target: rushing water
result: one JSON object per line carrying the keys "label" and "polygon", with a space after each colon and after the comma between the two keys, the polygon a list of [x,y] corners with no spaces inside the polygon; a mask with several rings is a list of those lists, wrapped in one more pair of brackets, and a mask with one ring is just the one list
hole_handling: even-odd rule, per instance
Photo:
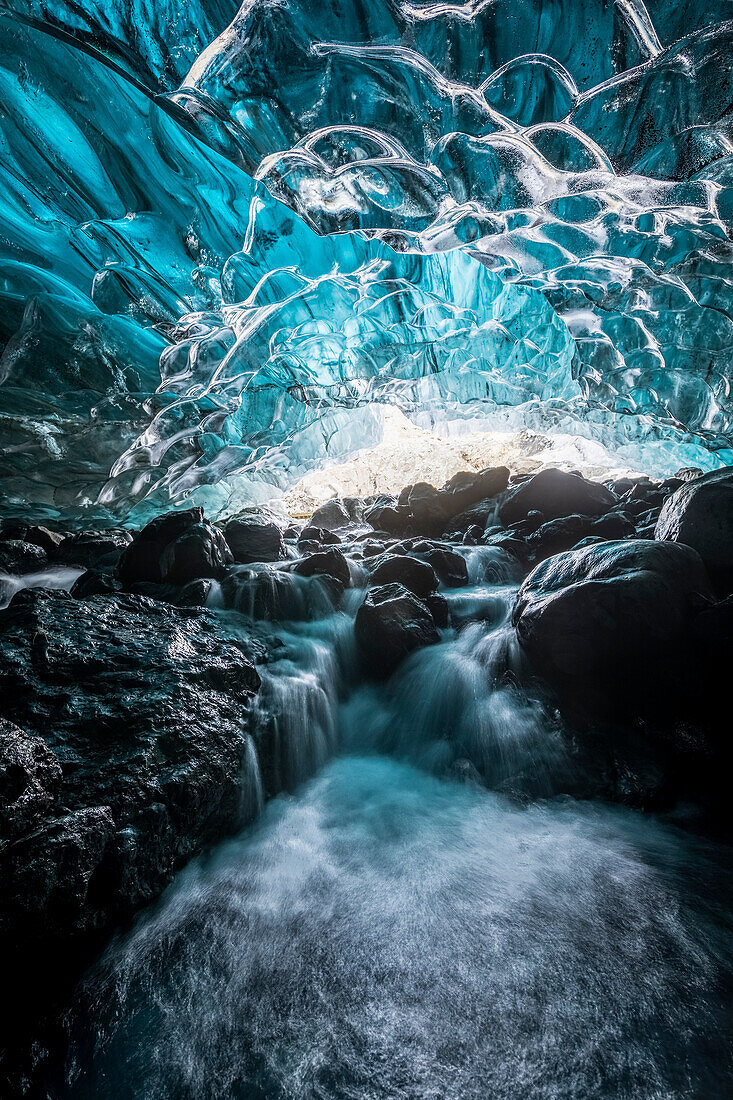
{"label": "rushing water", "polygon": [[[475,587],[451,598],[468,623],[458,634],[448,631],[442,644],[414,656],[385,689],[355,683],[350,609],[311,621],[259,627],[279,643],[265,676],[261,722],[277,714],[289,785],[320,768],[316,777],[269,804],[255,825],[184,870],[153,912],[111,950],[87,981],[70,1020],[71,1041],[59,1097],[132,1098],[234,1097],[249,1100],[365,1098],[553,1098],[626,1097],[723,1099],[733,1087],[730,1053],[733,958],[730,912],[733,861],[724,847],[637,812],[567,798],[512,802],[504,794],[449,777],[455,758],[476,760],[497,784],[535,768],[535,778],[561,765],[562,753],[539,708],[513,688],[491,683],[498,664],[511,660],[503,623],[511,592],[508,583],[486,585],[474,572]],[[322,766],[339,741],[343,754]]]}

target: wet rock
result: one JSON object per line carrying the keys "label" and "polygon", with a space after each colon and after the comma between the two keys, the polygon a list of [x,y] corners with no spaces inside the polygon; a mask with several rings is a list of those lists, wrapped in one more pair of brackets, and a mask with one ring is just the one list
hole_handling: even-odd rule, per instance
{"label": "wet rock", "polygon": [[330,614],[343,594],[344,585],[327,575],[316,575],[305,577],[280,569],[253,570],[244,568],[238,568],[230,571],[222,583],[225,606],[234,608],[250,618],[267,621],[308,621]]}
{"label": "wet rock", "polygon": [[377,586],[397,582],[401,584],[419,598],[423,598],[434,592],[438,586],[438,579],[434,570],[430,564],[404,555],[389,555],[379,562],[370,579],[372,584]]}
{"label": "wet rock", "polygon": [[450,607],[447,599],[440,593],[435,592],[424,596],[423,601],[431,614],[435,624],[440,629],[444,629],[448,627],[450,623]]}
{"label": "wet rock", "polygon": [[703,470],[698,467],[686,467],[678,470],[674,476],[678,479],[684,482],[689,482],[703,476]]}
{"label": "wet rock", "polygon": [[687,629],[703,598],[711,595],[709,581],[698,553],[681,544],[640,541],[605,542],[551,557],[535,568],[520,587],[513,611],[513,620],[521,646],[536,670],[559,694],[576,702],[602,696],[620,707],[636,705],[641,695],[651,704],[660,692],[666,691],[678,665],[685,662]]}
{"label": "wet rock", "polygon": [[205,578],[197,578],[187,583],[177,590],[174,600],[177,606],[185,607],[202,606],[206,606],[207,600],[212,589],[213,579]]}
{"label": "wet rock", "polygon": [[336,531],[352,522],[352,518],[344,502],[339,498],[335,498],[326,502],[317,509],[310,518],[307,526],[324,529],[331,532]]}
{"label": "wet rock", "polygon": [[73,597],[81,599],[100,594],[112,594],[122,589],[121,585],[113,573],[96,569],[88,569],[78,577],[72,586],[70,592]]}
{"label": "wet rock", "polygon": [[132,542],[132,535],[127,530],[113,529],[108,531],[94,532],[82,532],[69,535],[63,539],[55,551],[54,560],[66,564],[89,568],[97,566],[110,567],[116,565],[124,551]]}
{"label": "wet rock", "polygon": [[0,839],[14,838],[34,828],[41,817],[55,802],[62,780],[62,769],[59,761],[41,737],[31,735],[4,719],[0,719]]}
{"label": "wet rock", "polygon": [[501,520],[505,527],[525,518],[529,512],[536,510],[541,512],[545,520],[555,519],[575,514],[596,516],[609,511],[614,505],[617,499],[611,491],[602,484],[586,480],[581,476],[556,469],[547,469],[537,473],[510,492],[500,509]]}
{"label": "wet rock", "polygon": [[64,540],[64,535],[41,525],[30,525],[17,521],[6,521],[3,525],[0,537],[3,541],[9,539],[22,541],[38,546],[49,555],[53,554],[58,546]]}
{"label": "wet rock", "polygon": [[105,928],[154,897],[187,858],[241,822],[241,765],[247,749],[247,707],[260,682],[252,660],[258,651],[225,635],[217,619],[206,611],[177,609],[134,595],[96,596],[81,601],[61,592],[26,590],[0,616],[3,662],[0,671],[0,713],[4,719],[0,739],[2,820],[15,839],[0,855],[0,874],[8,886],[0,899],[0,927],[25,946],[30,967],[37,943],[69,942],[90,931]]}
{"label": "wet rock", "polygon": [[285,557],[285,551],[282,533],[278,525],[256,514],[230,520],[225,527],[225,537],[236,562],[242,564],[279,561]]}
{"label": "wet rock", "polygon": [[356,616],[355,633],[358,649],[368,671],[379,677],[389,676],[407,655],[418,648],[438,642],[439,636],[432,616],[425,604],[398,582],[370,589]]}
{"label": "wet rock", "polygon": [[327,529],[309,525],[302,530],[297,540],[298,547],[305,543],[321,545],[338,545],[342,542],[338,535]]}
{"label": "wet rock", "polygon": [[465,586],[468,582],[468,571],[465,558],[458,552],[442,547],[433,547],[424,552],[424,557],[438,576],[440,582],[450,588]]}
{"label": "wet rock", "polygon": [[440,489],[423,482],[405,488],[398,498],[379,497],[374,505],[364,511],[364,519],[376,529],[401,537],[412,535],[441,536],[452,519],[482,501],[486,502],[486,516],[494,505],[489,502],[507,488],[510,473],[504,466],[476,472],[462,472],[457,474]]}
{"label": "wet rock", "polygon": [[592,517],[578,515],[572,515],[545,522],[527,539],[536,562],[570,549],[593,531],[593,521]]}
{"label": "wet rock", "polygon": [[117,569],[118,575],[124,587],[129,588],[138,582],[160,583],[182,585],[201,577],[218,578],[233,559],[222,533],[204,519],[201,507],[182,512],[170,513],[154,520],[142,530],[122,553]]}
{"label": "wet rock", "polygon": [[220,577],[226,568],[233,563],[233,556],[223,534],[219,529],[204,521],[190,526],[176,539],[167,545],[160,558],[160,569],[163,582],[175,585],[186,585],[201,578],[210,579]]}
{"label": "wet rock", "polygon": [[0,571],[16,576],[40,571],[48,565],[48,559],[44,550],[35,544],[14,539],[0,540]]}
{"label": "wet rock", "polygon": [[293,571],[303,577],[322,576],[331,577],[345,588],[350,585],[350,573],[348,563],[342,552],[335,549],[329,549],[309,556],[296,563]]}
{"label": "wet rock", "polygon": [[733,467],[727,467],[691,480],[671,495],[662,508],[655,530],[655,537],[660,540],[677,542],[693,547],[700,555],[718,589],[726,594],[733,590]]}

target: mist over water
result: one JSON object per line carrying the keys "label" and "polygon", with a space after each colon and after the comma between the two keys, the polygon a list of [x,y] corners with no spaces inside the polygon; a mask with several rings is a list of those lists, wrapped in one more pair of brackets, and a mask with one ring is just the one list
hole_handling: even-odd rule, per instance
{"label": "mist over water", "polygon": [[[456,1098],[721,1097],[729,1095],[733,956],[729,915],[733,867],[729,850],[658,819],[598,803],[551,797],[522,804],[496,790],[451,778],[451,764],[470,756],[495,788],[550,777],[564,765],[559,739],[537,704],[510,686],[485,687],[506,657],[504,615],[512,588],[481,583],[450,599],[496,621],[445,632],[441,644],[413,656],[387,687],[354,686],[350,612],[258,629],[279,639],[279,656],[265,672],[261,721],[273,703],[294,793],[271,801],[256,824],[185,869],[152,913],[111,949],[88,979],[69,1019],[71,1042],[57,1097],[140,1098],[229,1096],[241,1098]],[[297,789],[296,782],[319,768],[338,742],[343,753]]]}

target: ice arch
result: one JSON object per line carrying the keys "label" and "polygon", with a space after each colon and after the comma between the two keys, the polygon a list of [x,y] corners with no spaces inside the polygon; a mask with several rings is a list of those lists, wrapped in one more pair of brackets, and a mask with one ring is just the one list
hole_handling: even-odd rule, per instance
{"label": "ice arch", "polygon": [[[564,429],[602,439],[660,470],[695,461],[709,466],[730,460],[730,192],[726,82],[710,91],[710,75],[727,55],[731,32],[691,5],[695,34],[669,44],[664,5],[524,1],[519,5],[345,5],[338,20],[305,4],[248,3],[220,38],[213,37],[232,12],[222,3],[187,9],[174,51],[175,13],[167,5],[90,7],[83,19],[63,4],[24,4],[22,19],[4,12],[0,72],[3,203],[0,401],[4,443],[0,464],[8,508],[108,514],[133,519],[192,499],[216,514],[279,493],[304,471],[374,442],[379,432],[378,402],[394,402],[427,425],[468,417],[477,423]],[[686,74],[677,112],[660,134],[634,134],[634,119],[662,109],[659,90],[670,72]],[[520,43],[530,25],[537,51],[529,56]],[[198,57],[202,35],[215,39]]]}

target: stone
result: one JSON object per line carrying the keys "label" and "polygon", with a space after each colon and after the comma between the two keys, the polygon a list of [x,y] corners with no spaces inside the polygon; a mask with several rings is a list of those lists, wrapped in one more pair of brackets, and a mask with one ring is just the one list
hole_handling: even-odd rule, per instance
{"label": "stone", "polygon": [[59,760],[40,737],[29,734],[5,719],[0,718],[0,839],[13,839],[34,828],[41,817],[55,802],[62,780],[62,770]]}
{"label": "stone", "polygon": [[46,554],[52,555],[65,536],[42,525],[30,525],[17,521],[6,521],[0,532],[0,540],[15,539],[36,545],[46,552]]}
{"label": "stone", "polygon": [[448,587],[460,587],[468,583],[468,571],[465,558],[458,552],[442,547],[433,547],[424,552],[424,557],[436,573],[441,583]]}
{"label": "stone", "polygon": [[577,699],[601,694],[613,698],[614,704],[633,706],[641,694],[651,701],[658,691],[663,691],[676,661],[684,659],[687,630],[703,599],[712,595],[704,565],[696,551],[680,544],[636,540],[625,542],[604,542],[554,556],[537,566],[520,587],[511,616],[521,645],[536,671],[561,695]]}
{"label": "stone", "polygon": [[686,483],[669,497],[663,506],[655,528],[655,539],[681,543],[694,548],[703,560],[716,587],[725,594],[733,591],[733,467],[727,467],[698,477]]}
{"label": "stone", "polygon": [[161,558],[166,547],[180,536],[190,527],[204,522],[203,510],[199,507],[187,510],[168,513],[153,520],[136,535],[131,543],[123,552],[118,564],[118,575],[125,588],[138,581],[158,583],[162,582]]}
{"label": "stone", "polygon": [[342,542],[338,535],[327,529],[309,525],[302,530],[297,539],[298,546],[307,543],[314,543],[320,545],[338,545]]}
{"label": "stone", "polygon": [[355,633],[358,650],[367,669],[373,675],[384,677],[391,675],[407,655],[418,648],[439,642],[439,637],[432,614],[423,602],[401,584],[393,583],[370,589],[358,610],[355,621]]}
{"label": "stone", "polygon": [[74,533],[64,538],[55,551],[54,560],[69,565],[74,565],[88,568],[98,566],[112,567],[117,564],[124,551],[132,542],[133,537],[130,532],[120,529],[112,529],[107,531]]}
{"label": "stone", "polygon": [[546,521],[576,514],[597,516],[610,510],[616,503],[617,499],[611,491],[602,484],[587,480],[579,475],[551,468],[540,471],[511,491],[500,507],[500,515],[503,525],[508,526],[527,517],[528,513],[534,510],[540,511]]}
{"label": "stone", "polygon": [[380,561],[369,579],[372,584],[377,586],[397,582],[401,584],[419,598],[424,598],[436,591],[438,584],[438,579],[434,569],[427,563],[405,555],[388,555]]}
{"label": "stone", "polygon": [[264,517],[254,514],[229,520],[225,529],[225,537],[237,564],[247,564],[278,561],[285,557],[285,551],[282,532],[278,525]]}
{"label": "stone", "polygon": [[88,569],[79,576],[70,589],[71,594],[74,598],[83,599],[93,595],[110,594],[120,590],[122,586],[113,573],[95,569]]}
{"label": "stone", "polygon": [[338,497],[327,501],[315,510],[308,523],[309,527],[321,528],[327,531],[336,531],[352,523],[352,518],[344,502]]}
{"label": "stone", "polygon": [[0,572],[17,576],[40,571],[47,567],[48,559],[44,549],[32,543],[14,539],[0,540]]}
{"label": "stone", "polygon": [[[64,592],[37,589],[20,592],[0,617],[0,641],[3,653],[0,680],[0,820],[15,842],[0,852],[0,876],[7,885],[0,897],[0,927],[17,941],[30,967],[38,945],[69,944],[88,932],[108,928],[152,899],[189,857],[241,824],[241,770],[248,751],[248,709],[260,683],[254,662],[262,650],[226,635],[217,617],[201,609],[180,609],[132,594],[100,595],[77,601]],[[267,754],[269,746],[260,744],[257,752]]]}
{"label": "stone", "polygon": [[587,536],[592,533],[594,521],[591,516],[572,515],[548,521],[542,525],[527,539],[535,560],[539,561],[570,549]]}
{"label": "stone", "polygon": [[201,507],[185,511],[169,513],[154,520],[142,530],[122,553],[117,568],[117,573],[124,587],[129,590],[140,583],[183,585],[200,578],[219,578],[233,561],[233,556],[221,531],[205,520]]}
{"label": "stone", "polygon": [[350,572],[348,562],[342,553],[335,549],[329,549],[311,555],[297,562],[293,568],[294,572],[303,577],[322,576],[331,577],[345,588],[350,586]]}
{"label": "stone", "polygon": [[186,585],[201,578],[211,579],[220,577],[228,566],[233,563],[233,556],[222,531],[203,520],[203,522],[192,525],[166,546],[160,558],[160,570],[163,583],[175,585]]}

